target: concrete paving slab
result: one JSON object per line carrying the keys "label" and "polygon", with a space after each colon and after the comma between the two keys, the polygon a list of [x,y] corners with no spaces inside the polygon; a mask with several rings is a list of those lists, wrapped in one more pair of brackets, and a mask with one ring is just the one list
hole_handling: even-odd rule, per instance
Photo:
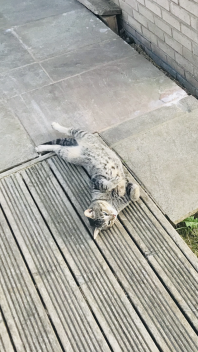
{"label": "concrete paving slab", "polygon": [[7,20],[1,12],[0,14],[0,30],[3,31],[4,31],[9,28],[9,24]]}
{"label": "concrete paving slab", "polygon": [[79,127],[92,132],[100,131],[120,123],[131,118],[142,115],[146,112],[151,111],[166,104],[172,100],[181,98],[186,93],[149,62],[145,59],[131,51],[131,57],[113,62],[85,73],[64,80],[58,83],[50,85],[22,95],[23,103],[18,99],[10,101],[10,105],[14,110],[23,125],[36,144],[43,143],[59,136],[53,132],[51,126],[51,122],[56,121],[63,125],[68,126]]}
{"label": "concrete paving slab", "polygon": [[31,140],[22,126],[16,117],[12,113],[8,107],[7,103],[0,102],[0,133],[1,137],[0,142],[0,151],[1,149],[0,158],[0,171],[5,170],[13,166],[35,157],[37,155],[34,150],[34,146]]}
{"label": "concrete paving slab", "polygon": [[[152,128],[173,118],[180,114],[181,110],[177,104],[173,104],[170,106],[165,106],[155,110],[151,113],[149,112],[140,116],[126,121],[118,125],[112,127],[106,130],[101,133],[102,137],[108,142],[108,144],[112,146],[126,138],[145,132]],[[181,102],[186,99],[181,99],[180,102]]]}
{"label": "concrete paving slab", "polygon": [[99,42],[101,42],[107,39],[112,39],[117,37],[106,25],[87,10],[84,8],[80,11],[74,11],[56,16],[50,17],[23,25],[15,28],[16,35],[19,36],[24,44],[37,60],[43,60],[55,56],[57,56],[76,49]]}
{"label": "concrete paving slab", "polygon": [[[30,136],[34,138],[34,142],[36,145],[58,138],[62,135],[52,129],[51,124],[54,121],[59,121],[61,120],[68,124],[72,125],[73,107],[72,103],[68,102],[65,97],[64,93],[59,86],[54,84],[44,87],[42,91],[38,90],[15,97],[9,100],[9,106],[15,115],[24,127]],[[38,96],[40,91],[40,97]],[[70,116],[66,119],[66,116]]]}
{"label": "concrete paving slab", "polygon": [[[80,113],[81,119],[81,126],[92,131],[100,131],[121,122],[155,109],[165,104],[161,97],[162,93],[168,99],[175,95],[180,95],[184,93],[176,84],[165,76],[145,59],[138,55],[134,55],[125,59],[111,63],[102,67],[67,80],[60,81],[60,86],[69,101],[76,105],[75,113]],[[72,123],[79,124],[78,120],[74,119]]]}
{"label": "concrete paving slab", "polygon": [[[15,68],[32,63],[34,61],[30,54],[26,51],[20,43],[17,38],[14,37],[10,31],[6,31],[8,32],[1,32],[0,35],[0,73],[2,73]],[[1,23],[1,19],[0,17],[0,21]]]}
{"label": "concrete paving slab", "polygon": [[0,74],[0,98],[10,98],[16,95],[18,95],[27,91],[38,88],[51,83],[51,80],[39,64],[33,64],[23,67],[11,70],[4,74]]}
{"label": "concrete paving slab", "polygon": [[99,0],[101,1],[95,0],[77,0],[85,6],[96,15],[114,15],[121,14],[121,8],[111,0]]}
{"label": "concrete paving slab", "polygon": [[121,38],[117,36],[117,38],[112,39],[105,41],[101,43],[94,44],[86,47],[77,49],[71,52],[42,62],[42,65],[47,72],[54,81],[56,81],[91,70],[106,63],[127,57],[128,56],[137,55],[137,52],[124,42]]}
{"label": "concrete paving slab", "polygon": [[[197,157],[198,143],[197,137],[198,123],[197,117],[198,113],[198,101],[193,97],[187,97],[180,101],[175,109],[171,107],[165,107],[157,110],[160,117],[162,113],[162,123],[151,125],[139,132],[121,140],[114,144],[111,136],[110,140],[113,147],[143,183],[165,214],[170,218],[172,222],[177,223],[198,210],[198,180],[196,176],[198,167]],[[165,112],[172,117],[164,122],[164,116]],[[146,116],[152,119],[153,111]],[[131,121],[130,127],[133,132],[133,121]],[[119,125],[116,130],[119,131]],[[106,133],[107,142],[108,137]]]}
{"label": "concrete paving slab", "polygon": [[60,13],[64,13],[76,10],[80,10],[84,7],[75,0],[56,0],[52,1],[38,0],[17,0],[17,7],[15,0],[7,0],[5,1],[1,1],[1,17],[4,22],[5,23],[1,26],[5,28],[14,25],[20,25],[28,22],[37,20],[43,18],[60,14]]}

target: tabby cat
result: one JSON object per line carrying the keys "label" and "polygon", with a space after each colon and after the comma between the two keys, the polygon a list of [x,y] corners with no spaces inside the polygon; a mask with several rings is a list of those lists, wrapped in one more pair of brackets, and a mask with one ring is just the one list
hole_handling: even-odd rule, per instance
{"label": "tabby cat", "polygon": [[68,162],[83,166],[87,171],[91,178],[91,187],[92,201],[88,209],[84,213],[94,230],[94,237],[95,239],[100,231],[105,230],[113,226],[116,220],[118,214],[122,209],[128,205],[131,200],[136,201],[139,197],[139,186],[128,182],[126,179],[121,161],[118,157],[111,149],[104,145],[100,139],[94,135],[79,129],[67,128],[61,126],[54,121],[51,126],[57,131],[65,134],[67,138],[56,140],[43,145],[39,145],[35,150],[39,153],[47,151],[53,151],[58,155]]}

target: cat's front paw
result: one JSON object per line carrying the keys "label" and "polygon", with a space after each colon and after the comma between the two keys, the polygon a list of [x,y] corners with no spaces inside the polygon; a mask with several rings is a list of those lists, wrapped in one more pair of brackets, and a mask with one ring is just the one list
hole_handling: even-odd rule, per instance
{"label": "cat's front paw", "polygon": [[43,147],[44,146],[40,145],[36,147],[35,146],[35,150],[37,153],[41,153],[43,151]]}
{"label": "cat's front paw", "polygon": [[120,180],[120,178],[121,177],[117,176],[113,178],[112,177],[111,181],[113,184],[117,186]]}
{"label": "cat's front paw", "polygon": [[61,126],[60,127],[59,123],[55,122],[51,122],[53,123],[51,125],[53,129],[59,131],[59,130]]}

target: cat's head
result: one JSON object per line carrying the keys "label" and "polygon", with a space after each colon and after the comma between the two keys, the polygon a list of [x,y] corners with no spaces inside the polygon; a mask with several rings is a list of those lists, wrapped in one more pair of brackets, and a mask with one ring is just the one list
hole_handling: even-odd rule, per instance
{"label": "cat's head", "polygon": [[112,227],[116,220],[117,216],[117,211],[112,206],[112,205],[105,201],[99,200],[98,200],[91,203],[90,208],[85,211],[84,214],[88,219],[90,224],[94,229],[94,239],[95,239],[100,231],[106,230],[111,227]]}

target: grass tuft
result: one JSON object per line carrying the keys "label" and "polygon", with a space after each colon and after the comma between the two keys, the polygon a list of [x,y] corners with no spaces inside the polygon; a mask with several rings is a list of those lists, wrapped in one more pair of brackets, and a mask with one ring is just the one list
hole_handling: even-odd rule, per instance
{"label": "grass tuft", "polygon": [[182,222],[177,225],[176,229],[177,231],[186,243],[191,249],[196,256],[198,257],[198,218],[196,213],[195,216],[192,216],[186,219]]}

